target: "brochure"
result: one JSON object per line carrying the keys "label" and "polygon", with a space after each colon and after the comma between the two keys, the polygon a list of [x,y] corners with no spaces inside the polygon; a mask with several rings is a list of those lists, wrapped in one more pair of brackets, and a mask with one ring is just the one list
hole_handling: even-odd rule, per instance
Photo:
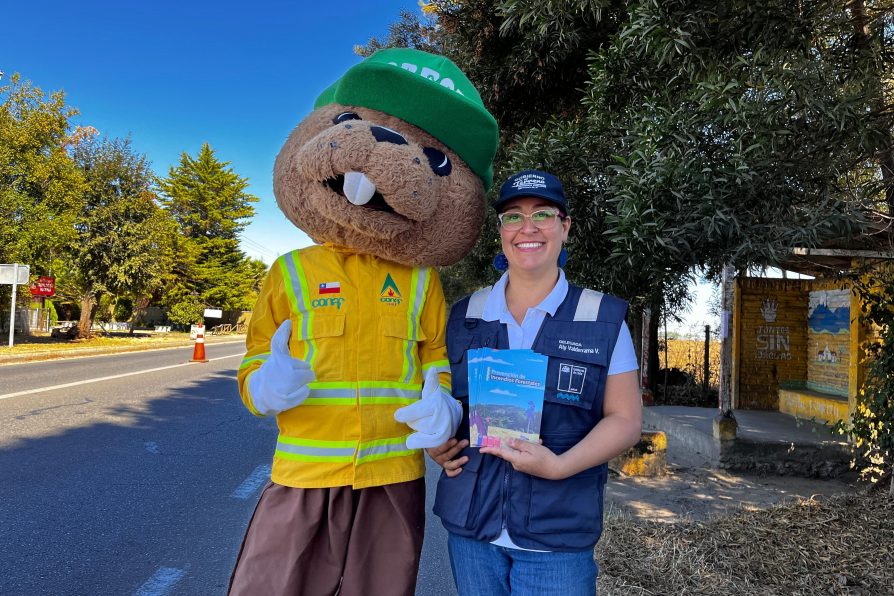
{"label": "brochure", "polygon": [[468,351],[469,408],[470,416],[470,447],[499,446],[511,437],[532,442],[538,442],[542,416],[547,366],[547,357],[530,350],[497,350],[489,348],[481,348]]}

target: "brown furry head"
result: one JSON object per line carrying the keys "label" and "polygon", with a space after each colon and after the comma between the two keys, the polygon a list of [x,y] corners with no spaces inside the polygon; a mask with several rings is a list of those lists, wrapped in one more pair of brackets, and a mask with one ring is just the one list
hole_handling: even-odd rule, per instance
{"label": "brown furry head", "polygon": [[318,243],[331,243],[407,265],[441,266],[456,263],[470,251],[478,237],[484,216],[485,194],[482,182],[456,154],[426,132],[395,117],[368,108],[329,104],[314,111],[295,128],[277,157],[274,168],[274,191],[279,207],[290,220]]}

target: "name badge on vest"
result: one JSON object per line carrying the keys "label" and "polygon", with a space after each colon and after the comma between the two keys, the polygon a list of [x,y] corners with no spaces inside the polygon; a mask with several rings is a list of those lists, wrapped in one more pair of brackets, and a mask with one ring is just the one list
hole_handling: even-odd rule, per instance
{"label": "name badge on vest", "polygon": [[[577,341],[563,339],[559,339],[557,348],[561,352],[567,352],[570,357],[593,357],[600,354],[600,348],[596,346],[589,346]],[[588,360],[591,358],[580,358],[583,359]]]}

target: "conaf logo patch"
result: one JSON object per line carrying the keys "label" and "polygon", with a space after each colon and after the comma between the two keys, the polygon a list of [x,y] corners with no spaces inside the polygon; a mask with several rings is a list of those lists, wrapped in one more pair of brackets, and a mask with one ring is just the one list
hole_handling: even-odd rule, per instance
{"label": "conaf logo patch", "polygon": [[401,294],[396,284],[388,272],[380,294],[380,302],[398,305],[402,300]]}

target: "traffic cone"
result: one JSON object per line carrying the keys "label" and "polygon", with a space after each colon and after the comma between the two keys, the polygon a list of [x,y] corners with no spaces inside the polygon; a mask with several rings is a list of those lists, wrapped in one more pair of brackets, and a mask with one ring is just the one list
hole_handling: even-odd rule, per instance
{"label": "traffic cone", "polygon": [[193,356],[191,362],[207,363],[208,361],[205,354],[204,335],[204,325],[199,325],[197,328]]}

